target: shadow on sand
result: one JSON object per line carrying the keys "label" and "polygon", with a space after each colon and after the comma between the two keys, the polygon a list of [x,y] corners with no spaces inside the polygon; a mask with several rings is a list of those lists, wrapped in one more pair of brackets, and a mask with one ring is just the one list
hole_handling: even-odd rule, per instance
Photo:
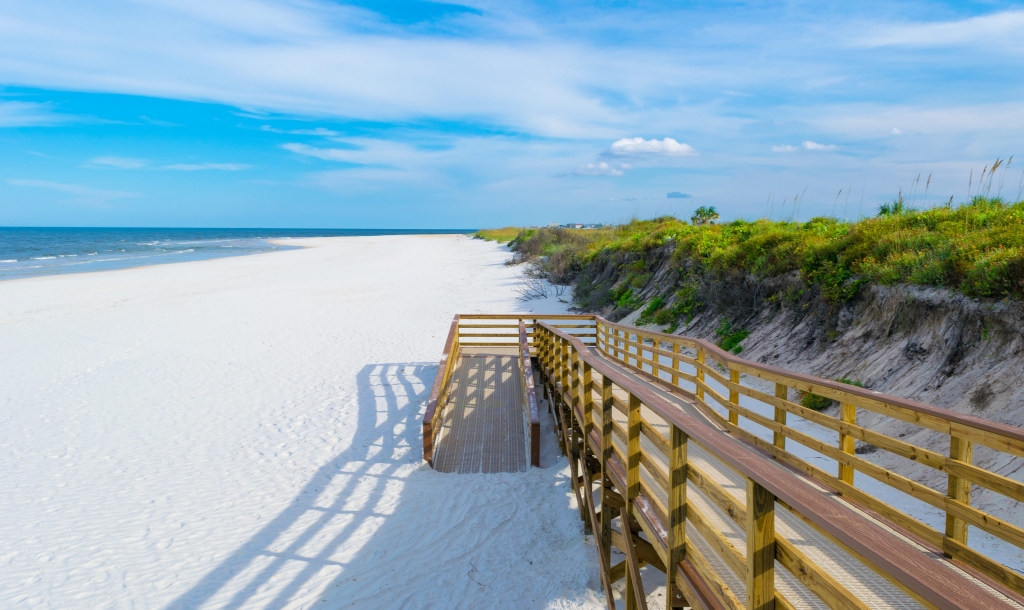
{"label": "shadow on sand", "polygon": [[225,608],[564,608],[601,607],[593,592],[599,587],[594,549],[585,541],[578,511],[572,506],[567,463],[560,457],[545,409],[542,439],[542,467],[514,473],[452,475],[434,471],[421,460],[421,413],[438,366],[417,362],[369,365],[358,373],[358,415],[350,446],[319,469],[288,507],[167,607],[176,610],[206,607]]}
{"label": "shadow on sand", "polygon": [[419,412],[437,368],[434,364],[406,363],[369,365],[358,373],[358,419],[350,446],[319,469],[289,506],[167,608],[179,610],[208,606],[224,608],[260,607],[265,608],[291,607],[316,601],[304,590],[310,581],[330,581],[339,575],[352,558],[348,547],[361,546],[359,538],[372,535],[387,516],[377,510],[382,499],[389,505],[397,501],[402,484],[394,478],[394,471],[420,462]]}

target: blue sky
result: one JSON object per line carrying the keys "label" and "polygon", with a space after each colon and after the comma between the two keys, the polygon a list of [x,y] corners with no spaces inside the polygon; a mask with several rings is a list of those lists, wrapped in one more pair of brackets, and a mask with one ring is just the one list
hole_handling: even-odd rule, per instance
{"label": "blue sky", "polygon": [[[967,198],[970,177],[1024,143],[1024,6],[999,2],[514,2],[327,1],[313,0],[96,0],[86,3],[9,0],[0,9],[0,225],[429,228],[614,221],[666,213],[687,217],[699,205],[715,205],[725,218],[848,216],[869,214],[901,189],[919,205]],[[1017,197],[1024,157],[995,179],[1005,197]]]}

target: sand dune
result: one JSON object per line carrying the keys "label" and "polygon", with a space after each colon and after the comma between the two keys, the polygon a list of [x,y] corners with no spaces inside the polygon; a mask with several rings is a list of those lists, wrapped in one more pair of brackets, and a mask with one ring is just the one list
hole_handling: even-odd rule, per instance
{"label": "sand dune", "polygon": [[458,236],[421,238],[404,236],[302,240],[308,248],[255,256],[0,283],[0,607],[105,608],[457,607],[558,608],[599,607],[596,561],[570,500],[567,474],[557,465],[514,475],[443,475],[421,462],[419,421],[453,313],[560,309],[560,303],[519,303],[504,248]]}

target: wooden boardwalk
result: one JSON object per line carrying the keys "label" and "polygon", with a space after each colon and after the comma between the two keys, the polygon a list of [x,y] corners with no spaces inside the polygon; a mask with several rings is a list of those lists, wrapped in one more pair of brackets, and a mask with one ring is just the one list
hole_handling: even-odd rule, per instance
{"label": "wooden boardwalk", "polygon": [[434,467],[437,471],[464,474],[477,473],[518,472],[527,470],[527,442],[522,403],[521,370],[517,351],[479,348],[475,352],[463,353],[458,360],[451,380],[450,405],[444,412]]}
{"label": "wooden boardwalk", "polygon": [[[923,604],[883,576],[863,565],[851,554],[787,509],[778,506],[775,517],[777,533],[792,542],[795,547],[869,608],[898,610],[927,608]],[[726,539],[741,557],[746,555],[746,534],[743,527],[729,512],[730,508],[746,511],[746,485],[744,477],[712,454],[695,444],[689,450],[688,458],[692,467],[707,476],[708,493],[696,486],[688,491],[689,509],[700,514],[707,524]],[[775,589],[797,609],[828,609],[828,605],[776,561],[775,574]],[[652,391],[694,417],[715,425],[694,403],[625,367],[619,362],[602,357],[604,361],[620,373],[648,386]],[[726,559],[718,558],[712,562],[741,605],[746,603],[745,582],[729,569]],[[964,571],[919,546],[921,556],[933,563],[933,569],[973,581],[977,585],[990,591],[994,590]],[[692,523],[687,524],[687,534],[706,556],[715,557],[714,547]],[[669,434],[669,425],[648,409],[642,409],[642,417],[664,436]],[[647,489],[658,490],[659,486],[646,468],[640,473]],[[627,416],[613,409],[613,418],[622,428],[627,425]],[[896,535],[902,535],[886,524],[862,512],[865,518],[871,520]],[[652,467],[668,472],[668,463],[655,457]],[[648,439],[642,437],[641,442],[652,455],[658,455]],[[1024,609],[1024,605],[1000,595],[1011,607]],[[667,494],[658,493],[657,502],[664,506],[668,503]],[[626,444],[613,437],[618,450],[625,453]],[[616,399],[627,400],[625,392],[615,391]],[[732,507],[720,500],[724,494],[731,499]],[[600,382],[601,376],[595,374],[595,384]],[[599,408],[602,402],[598,399],[594,406]],[[822,494],[829,493],[823,488],[819,488]]]}
{"label": "wooden boardwalk", "polygon": [[[597,316],[476,315],[455,317],[424,418],[424,457],[439,471],[465,473],[516,472],[537,461],[537,394],[542,392],[554,416],[561,450],[566,456],[585,533],[593,533],[605,596],[611,610],[620,591],[627,610],[648,608],[640,568],[648,565],[664,573],[669,606],[712,610],[992,608],[1024,609],[1024,577],[1019,566],[987,556],[988,548],[968,545],[968,531],[978,530],[1014,553],[1024,549],[1021,514],[991,514],[993,496],[1024,502],[1024,483],[976,464],[975,445],[984,456],[1003,455],[1001,464],[1024,464],[1024,430],[887,395],[746,361],[703,341],[618,325]],[[948,436],[949,456],[857,425],[858,410],[894,418]],[[945,492],[912,477],[889,471],[861,456],[855,442],[900,456],[949,475]],[[907,502],[887,503],[892,496],[865,491],[863,476],[945,513],[945,528]],[[791,392],[824,395],[840,404],[837,415],[811,410],[791,401]],[[990,500],[972,505],[972,485],[978,497]],[[624,589],[614,592],[612,584],[625,579]]]}

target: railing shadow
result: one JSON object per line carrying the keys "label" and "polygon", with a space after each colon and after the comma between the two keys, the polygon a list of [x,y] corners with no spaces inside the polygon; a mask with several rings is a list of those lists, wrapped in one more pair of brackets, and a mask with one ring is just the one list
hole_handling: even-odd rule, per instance
{"label": "railing shadow", "polygon": [[564,459],[559,456],[546,411],[541,467],[515,473],[454,475],[434,471],[422,461],[420,420],[437,368],[437,364],[394,363],[365,366],[358,374],[358,411],[350,445],[319,469],[285,509],[168,606],[169,610],[204,608],[501,608],[601,606],[594,593],[598,586],[596,556],[584,538],[578,511],[569,503],[572,492]]}
{"label": "railing shadow", "polygon": [[[276,608],[299,606],[318,601],[325,584],[335,581],[397,507],[404,485],[396,471],[420,468],[419,410],[426,398],[437,364],[400,363],[367,365],[358,373],[357,421],[350,446],[320,468],[288,507],[187,591],[168,605],[168,610],[181,610],[202,607],[235,608],[249,607]],[[309,588],[310,581],[323,584]]]}

